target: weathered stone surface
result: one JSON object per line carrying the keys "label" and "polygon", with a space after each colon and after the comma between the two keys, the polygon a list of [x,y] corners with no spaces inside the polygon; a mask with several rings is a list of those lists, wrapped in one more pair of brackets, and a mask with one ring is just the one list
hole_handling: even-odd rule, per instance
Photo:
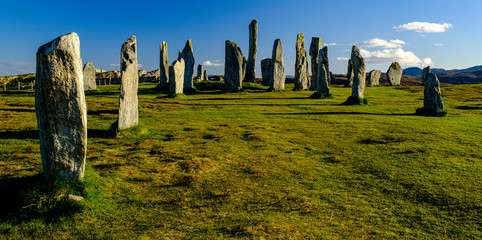
{"label": "weathered stone surface", "polygon": [[137,97],[139,77],[138,70],[137,51],[136,36],[132,36],[122,45],[121,54],[121,81],[119,101],[118,129],[126,129],[138,125],[138,95]]}
{"label": "weathered stone surface", "polygon": [[295,46],[296,50],[295,67],[294,90],[306,90],[308,89],[309,79],[309,75],[308,62],[307,53],[305,49],[305,46],[304,35],[300,33],[300,34],[297,35],[297,40]]}
{"label": "weathered stone surface", "polygon": [[167,43],[163,41],[160,45],[160,82],[159,86],[161,87],[165,87],[168,85],[169,77],[169,68],[168,51],[168,47]]}
{"label": "weathered stone surface", "polygon": [[373,70],[369,72],[368,77],[368,86],[374,86],[379,85],[379,80],[381,76],[381,71],[379,70]]}
{"label": "weathered stone surface", "polygon": [[322,47],[322,39],[318,37],[312,37],[312,40],[310,46],[309,54],[311,57],[311,70],[312,74],[310,83],[309,84],[310,89],[316,90],[317,88],[317,77],[318,69],[317,71],[318,63],[318,57],[319,51]]}
{"label": "weathered stone surface", "polygon": [[250,82],[254,82],[255,80],[256,57],[257,53],[257,28],[258,30],[257,20],[252,20],[252,21],[249,26],[249,50],[246,69],[245,76],[245,81]]}
{"label": "weathered stone surface", "polygon": [[352,62],[350,58],[348,61],[347,73],[346,76],[348,81],[348,85],[351,86],[352,86],[353,83],[354,73],[352,65]]}
{"label": "weathered stone surface", "polygon": [[170,66],[169,67],[169,94],[170,96],[174,96],[177,94],[183,94],[184,82],[185,64],[184,59],[180,58],[182,59],[177,60]]}
{"label": "weathered stone surface", "polygon": [[401,77],[402,77],[403,69],[398,63],[399,62],[393,62],[390,66],[386,74],[389,81],[389,83],[391,86],[396,85],[400,85]]}
{"label": "weathered stone surface", "polygon": [[92,62],[89,62],[84,65],[83,72],[84,90],[95,90],[96,88],[96,80],[95,69]]}
{"label": "weathered stone surface", "polygon": [[207,70],[204,70],[203,75],[203,79],[207,81],[208,80],[209,80],[207,72]]}
{"label": "weathered stone surface", "polygon": [[195,60],[193,54],[192,40],[191,42],[190,38],[186,43],[186,44],[183,50],[180,55],[184,60],[185,64],[184,83],[184,90],[189,90],[193,88],[193,80],[194,68]]}
{"label": "weathered stone surface", "polygon": [[428,74],[431,73],[431,69],[430,66],[427,66],[427,67],[423,69],[422,74],[421,84],[422,83],[424,85]]}
{"label": "weathered stone surface", "polygon": [[35,107],[39,132],[41,157],[43,170],[48,178],[62,177],[81,180],[84,174],[87,145],[87,117],[82,66],[82,61],[80,57],[80,42],[77,33],[71,33],[59,37],[39,48],[37,54],[35,97]]}
{"label": "weathered stone surface", "polygon": [[353,97],[357,97],[362,98],[364,97],[364,92],[366,81],[365,83],[366,77],[366,66],[365,61],[361,55],[359,49],[355,46],[353,46],[352,49],[351,56],[351,60],[353,72],[352,98]]}
{"label": "weathered stone surface", "polygon": [[286,79],[284,66],[283,53],[281,41],[279,38],[274,41],[271,61],[270,74],[270,89],[275,91],[279,91],[284,90],[285,86],[285,79]]}
{"label": "weathered stone surface", "polygon": [[270,79],[271,79],[270,75],[272,71],[271,68],[271,58],[265,58],[261,60],[262,81],[262,85],[267,86],[271,85],[270,84]]}
{"label": "weathered stone surface", "polygon": [[229,91],[234,92],[238,91],[242,89],[242,83],[244,79],[245,73],[246,63],[246,59],[238,45],[234,42],[227,40],[225,46],[225,90]]}
{"label": "weathered stone surface", "polygon": [[204,66],[199,64],[197,68],[197,79],[198,77],[199,81],[203,81],[204,80],[203,71],[204,73],[203,67]]}
{"label": "weathered stone surface", "polygon": [[329,94],[330,75],[329,68],[328,49],[327,47],[323,47],[319,52],[318,57],[318,64],[317,71],[318,71],[317,75],[318,79],[317,92],[321,93],[321,94],[325,95]]}
{"label": "weathered stone surface", "polygon": [[428,73],[425,80],[424,95],[424,108],[434,110],[438,112],[443,110],[444,108],[443,103],[441,97],[440,84],[438,79],[436,75],[432,73]]}

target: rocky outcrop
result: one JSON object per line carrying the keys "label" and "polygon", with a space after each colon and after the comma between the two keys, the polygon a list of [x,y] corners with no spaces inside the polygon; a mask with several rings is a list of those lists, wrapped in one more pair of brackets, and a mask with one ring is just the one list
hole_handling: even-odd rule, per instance
{"label": "rocky outcrop", "polygon": [[257,20],[252,20],[252,21],[249,26],[249,50],[246,68],[245,79],[245,81],[250,82],[254,82],[255,80],[255,72],[257,49],[257,31],[258,29]]}
{"label": "rocky outcrop", "polygon": [[296,47],[295,69],[294,90],[306,90],[308,89],[309,79],[309,75],[308,62],[307,53],[305,49],[305,45],[304,36],[303,34],[298,34],[295,49]]}
{"label": "rocky outcrop", "polygon": [[271,58],[265,58],[261,60],[262,81],[262,85],[267,86],[271,85],[270,84],[270,79],[271,79],[270,75],[272,71],[271,68],[272,67],[271,62]]}
{"label": "rocky outcrop", "polygon": [[368,86],[374,86],[379,85],[379,80],[381,76],[381,71],[379,70],[373,70],[369,72],[368,77]]}
{"label": "rocky outcrop", "polygon": [[430,110],[437,112],[440,112],[444,110],[443,102],[442,101],[441,97],[440,84],[438,79],[436,75],[432,73],[428,73],[426,76],[425,82],[424,93],[424,108]]}
{"label": "rocky outcrop", "polygon": [[167,43],[163,41],[160,45],[160,81],[159,86],[161,87],[165,87],[168,85],[169,77],[169,68],[168,51],[168,47]]}
{"label": "rocky outcrop", "polygon": [[83,75],[84,89],[85,91],[90,90],[95,90],[96,88],[96,76],[95,71],[96,71],[92,62],[89,62],[85,64],[83,70]]}
{"label": "rocky outcrop", "polygon": [[390,66],[386,74],[390,85],[392,86],[396,85],[400,85],[401,77],[402,77],[403,69],[398,63],[399,62],[393,62]]}
{"label": "rocky outcrop", "polygon": [[137,55],[137,50],[136,37],[132,36],[122,45],[121,52],[121,81],[119,101],[118,129],[121,130],[136,126],[138,123],[138,95],[137,97],[139,79]]}
{"label": "rocky outcrop", "polygon": [[225,90],[231,92],[236,92],[242,89],[242,83],[244,79],[246,66],[246,59],[238,45],[234,42],[227,40],[225,44]]}
{"label": "rocky outcrop", "polygon": [[186,43],[186,44],[182,52],[180,53],[180,57],[184,59],[185,64],[184,81],[184,91],[189,90],[193,88],[193,79],[195,60],[193,54],[192,40],[191,42],[190,38]]}
{"label": "rocky outcrop", "polygon": [[361,55],[359,49],[355,46],[352,47],[351,57],[351,61],[353,72],[353,77],[352,94],[351,96],[355,98],[364,98],[364,94],[366,75],[366,66],[365,61]]}
{"label": "rocky outcrop", "polygon": [[280,91],[285,89],[285,77],[286,79],[285,73],[283,55],[282,45],[280,39],[277,39],[274,41],[271,61],[270,74],[270,89],[276,91]]}
{"label": "rocky outcrop", "polygon": [[185,66],[184,59],[180,58],[180,59],[175,61],[170,67],[169,65],[169,96],[171,97],[175,97],[177,93],[178,94],[183,94],[184,80]]}
{"label": "rocky outcrop", "polygon": [[312,40],[310,46],[309,54],[311,57],[311,67],[312,73],[311,80],[309,84],[310,89],[316,90],[317,89],[317,85],[318,59],[318,54],[322,47],[322,39],[318,37],[312,37]]}
{"label": "rocky outcrop", "polygon": [[82,67],[82,61],[80,57],[80,42],[77,33],[71,33],[59,37],[39,48],[36,56],[37,60],[35,94],[35,109],[39,131],[40,149],[43,171],[49,179],[54,179],[59,176],[65,178],[81,180],[84,174],[87,145],[87,115]]}

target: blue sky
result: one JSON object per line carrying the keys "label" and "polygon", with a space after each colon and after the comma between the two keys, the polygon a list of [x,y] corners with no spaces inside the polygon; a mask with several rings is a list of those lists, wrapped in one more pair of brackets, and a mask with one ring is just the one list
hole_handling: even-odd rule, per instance
{"label": "blue sky", "polygon": [[177,52],[182,50],[187,39],[192,39],[196,64],[204,64],[209,74],[224,74],[224,40],[236,41],[246,56],[248,52],[248,26],[252,19],[258,19],[258,49],[256,70],[257,76],[261,75],[259,62],[266,57],[270,57],[274,40],[280,38],[283,46],[286,74],[294,75],[295,42],[297,33],[304,33],[307,51],[313,36],[321,37],[324,43],[329,45],[330,70],[336,73],[345,73],[351,46],[355,44],[360,48],[367,62],[367,71],[374,69],[387,70],[391,61],[399,60],[404,67],[429,65],[447,69],[464,68],[482,64],[482,15],[482,1],[476,0],[448,1],[444,0],[392,1],[284,1],[280,0],[208,1],[90,1],[3,1],[0,10],[0,76],[30,72],[35,72],[35,55],[38,47],[61,35],[76,31],[81,41],[81,56],[84,63],[92,61],[97,69],[115,70],[119,68],[121,44],[132,35],[136,35],[138,44],[138,60],[142,69],[150,71],[159,67],[159,43],[167,41],[170,63],[177,58]]}

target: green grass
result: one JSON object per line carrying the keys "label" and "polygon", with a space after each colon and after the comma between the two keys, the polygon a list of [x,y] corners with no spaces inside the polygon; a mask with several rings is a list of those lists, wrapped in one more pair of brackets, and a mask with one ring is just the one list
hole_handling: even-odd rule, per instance
{"label": "green grass", "polygon": [[[89,132],[86,175],[82,183],[57,182],[50,184],[43,181],[33,91],[13,91],[0,95],[0,232],[1,238],[91,238],[216,239],[220,238],[315,239],[359,239],[364,238],[387,239],[482,239],[482,163],[482,85],[453,85],[441,87],[445,109],[451,114],[441,118],[417,116],[414,111],[423,106],[423,86],[406,86],[367,88],[364,95],[370,99],[370,105],[341,105],[351,93],[351,88],[332,86],[330,99],[310,99],[311,91],[291,91],[267,92],[267,87],[250,84],[240,93],[223,93],[215,83],[198,88],[198,93],[171,99],[153,89],[157,84],[139,84],[139,126],[113,134],[111,127],[117,119],[118,85],[98,86],[99,90],[86,92]],[[86,199],[79,203],[66,199],[67,194],[81,195]]]}

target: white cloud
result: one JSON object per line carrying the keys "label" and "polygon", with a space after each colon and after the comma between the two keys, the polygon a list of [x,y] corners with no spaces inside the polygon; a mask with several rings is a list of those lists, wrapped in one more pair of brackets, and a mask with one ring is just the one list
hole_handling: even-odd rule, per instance
{"label": "white cloud", "polygon": [[336,59],[340,61],[347,61],[350,59],[347,57],[337,57]]}
{"label": "white cloud", "polygon": [[405,42],[399,39],[391,40],[386,40],[378,38],[374,38],[367,41],[365,41],[361,43],[357,43],[354,45],[357,45],[367,47],[373,47],[392,48],[400,48],[403,46],[402,45],[406,44]]}
{"label": "white cloud", "polygon": [[397,62],[402,65],[409,66],[421,66],[432,65],[433,63],[431,58],[427,58],[421,59],[414,54],[414,53],[409,51],[405,51],[400,48],[395,49],[388,49],[376,51],[368,51],[364,49],[360,49],[361,54],[367,63],[380,64],[389,64],[392,62]]}
{"label": "white cloud", "polygon": [[443,47],[443,43],[436,43],[435,46],[438,47]]}
{"label": "white cloud", "polygon": [[448,30],[446,29],[453,28],[453,25],[449,23],[441,23],[443,24],[424,22],[413,22],[405,24],[398,26],[393,28],[399,31],[405,30],[406,31],[414,31],[420,33],[433,33],[444,32]]}
{"label": "white cloud", "polygon": [[335,43],[325,43],[322,45],[327,46],[336,46],[339,44]]}
{"label": "white cloud", "polygon": [[216,59],[214,63],[208,60],[203,62],[203,66],[221,67],[225,65],[222,62],[225,60],[219,59],[217,61]]}
{"label": "white cloud", "polygon": [[120,67],[120,64],[110,64],[110,66],[116,67]]}

